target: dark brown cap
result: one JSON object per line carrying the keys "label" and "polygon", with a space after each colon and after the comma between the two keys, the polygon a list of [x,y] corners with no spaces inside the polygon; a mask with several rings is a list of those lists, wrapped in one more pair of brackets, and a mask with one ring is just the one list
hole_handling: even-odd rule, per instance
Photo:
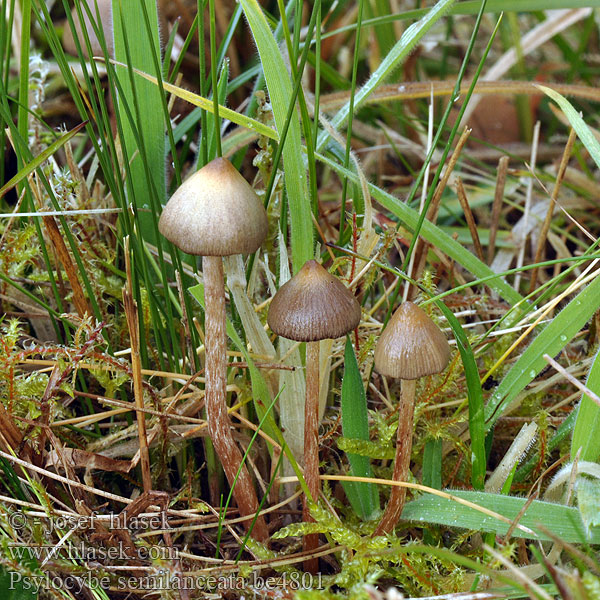
{"label": "dark brown cap", "polygon": [[341,337],[358,326],[361,315],[360,306],[353,294],[336,278],[330,274],[314,259],[305,263],[298,273],[281,287],[272,299],[269,309],[267,320],[272,331],[285,338],[300,341],[314,341]]}
{"label": "dark brown cap", "polygon": [[207,256],[225,256],[237,254],[249,254],[255,252],[266,237],[268,228],[266,212],[260,200],[250,185],[226,158],[216,158],[191,176],[177,189],[164,208],[159,221],[159,230],[168,239],[186,253]]}
{"label": "dark brown cap", "polygon": [[377,371],[383,375],[408,380],[442,372],[448,364],[451,351],[446,338],[439,328],[422,309],[408,300],[402,304],[393,315],[378,341],[375,351],[374,360]]}

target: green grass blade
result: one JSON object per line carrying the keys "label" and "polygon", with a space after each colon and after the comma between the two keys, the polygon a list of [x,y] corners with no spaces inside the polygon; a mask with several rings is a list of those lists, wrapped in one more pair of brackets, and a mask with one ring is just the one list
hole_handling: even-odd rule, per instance
{"label": "green grass blade", "polygon": [[[290,118],[289,128],[284,145],[283,154],[285,185],[290,212],[292,265],[295,274],[306,261],[313,258],[313,232],[310,201],[302,148],[300,124],[297,114],[293,112]],[[285,127],[287,110],[293,93],[292,82],[278,45],[257,0],[240,0],[254,38],[261,60],[277,130],[282,132]]]}
{"label": "green grass blade", "polygon": [[598,167],[600,167],[600,143],[580,115],[565,97],[553,90],[544,86],[538,85],[540,89],[557,103],[567,118],[580,139],[583,143]]}
{"label": "green grass blade", "polygon": [[[600,0],[489,0],[486,7],[486,12],[531,12],[545,10],[570,9],[596,7],[600,7]],[[461,2],[452,9],[452,14],[476,14],[479,10],[480,4],[480,0],[468,0],[470,1]]]}
{"label": "green grass blade", "polygon": [[[352,70],[350,96],[348,103],[348,121],[346,129],[346,142],[343,162],[344,168],[348,169],[350,162],[350,154],[351,150],[355,99],[356,95],[358,66],[361,46],[361,26],[363,18],[363,9],[366,2],[359,2],[357,13],[357,23],[356,38],[354,42],[354,52]],[[342,245],[345,235],[345,227],[346,211],[342,210],[340,212],[338,232],[338,243]],[[345,208],[348,188],[348,180],[344,179],[342,183],[341,206]],[[356,200],[353,204],[353,211],[359,214],[364,211],[357,206]]]}
{"label": "green grass blade", "polygon": [[[149,203],[154,214],[140,213],[140,234],[145,240],[154,242],[158,239],[156,217],[159,206],[166,201],[165,140],[165,125],[163,115],[163,103],[160,89],[148,82],[135,79],[132,72],[118,70],[117,74],[120,90],[117,99],[117,113],[125,116],[125,104],[135,121],[122,118],[124,157],[129,161],[131,176],[127,182],[129,199],[138,209]],[[157,8],[155,0],[142,0],[144,7],[138,2],[124,2],[112,0],[115,60],[141,70],[161,76],[160,70],[156,73],[160,60]],[[150,32],[146,30],[144,8],[149,18]]]}
{"label": "green grass blade", "polygon": [[[422,237],[445,253],[451,258],[455,260],[476,277],[481,279],[489,276],[489,286],[513,306],[522,300],[521,295],[486,265],[439,227],[424,219],[420,233]],[[375,200],[399,219],[408,227],[415,228],[419,219],[419,213],[391,194],[372,184],[369,184],[369,191]],[[335,161],[321,155],[317,155],[318,159],[338,173],[343,178],[347,178],[356,183],[360,182],[358,176],[353,172],[344,168]]]}
{"label": "green grass blade", "polygon": [[[214,111],[215,105],[213,101],[213,111],[207,115],[206,137],[207,149],[207,159],[209,161],[217,157],[217,155],[222,155],[222,149],[220,143],[221,136],[218,130],[220,123],[220,119],[215,119]],[[218,106],[224,105],[227,95],[227,86],[229,74],[229,65],[227,60],[224,60],[217,85],[217,94]],[[204,165],[198,164],[198,168]],[[221,116],[220,110],[219,115]]]}
{"label": "green grass blade", "polygon": [[[486,4],[484,13],[518,12],[518,13],[549,10],[585,8],[595,8],[600,7],[600,0],[489,0]],[[428,13],[429,9],[425,8],[405,11],[373,18],[363,21],[363,28],[379,27],[398,21],[420,19]],[[456,3],[448,10],[448,16],[465,15],[476,15],[481,9],[481,0],[468,0]],[[356,30],[356,23],[330,30],[322,36],[322,40],[339,35]]]}
{"label": "green grass blade", "polygon": [[486,423],[488,430],[502,414],[504,408],[510,404],[516,397],[538,374],[547,364],[542,355],[547,354],[554,356],[561,351],[587,322],[600,305],[600,277],[595,277],[534,339],[505,376],[485,407]]}
{"label": "green grass blade", "polygon": [[21,15],[22,20],[20,28],[20,58],[19,81],[19,98],[17,122],[18,131],[23,139],[28,139],[29,113],[28,115],[29,99],[29,71],[30,49],[31,19],[31,0],[22,0],[21,5]]}
{"label": "green grass blade", "polygon": [[483,396],[479,374],[472,349],[464,331],[458,320],[451,311],[440,301],[435,302],[446,317],[454,333],[463,364],[467,386],[469,409],[469,431],[471,439],[472,467],[472,474],[471,479],[473,487],[477,490],[483,489],[486,471],[485,430]]}
{"label": "green grass blade", "polygon": [[[510,524],[449,499],[426,494],[418,499],[407,504],[402,514],[403,519],[487,532],[493,532],[499,535],[506,535]],[[565,542],[574,543],[600,543],[600,528],[592,528],[590,537],[586,537],[585,528],[577,508],[542,501],[534,500],[519,520],[520,525],[533,530],[532,534],[517,527],[513,529],[513,537],[544,540],[550,539],[536,527],[541,524]],[[495,512],[511,520],[515,520],[528,499],[497,494],[456,490],[448,490],[452,495],[476,504],[481,507]]]}
{"label": "green grass blade", "polygon": [[[583,394],[581,401],[577,410],[577,415],[573,432],[571,447],[571,456],[573,459],[581,448],[579,460],[596,462],[600,456],[600,408],[588,395]],[[599,395],[600,391],[600,350],[596,354],[585,385],[592,391]]]}
{"label": "green grass blade", "polygon": [[[272,128],[256,120],[228,108],[220,104],[219,109],[219,116],[226,119],[240,126],[253,131],[259,135],[263,135],[276,141],[279,139],[278,133]],[[174,85],[167,82],[163,82],[163,86],[166,91],[193,104],[213,114],[214,109],[212,100],[206,98]],[[154,84],[158,85],[157,78],[139,69],[133,68],[132,71],[136,74]],[[127,68],[126,64],[116,61],[109,61],[117,66]]]}
{"label": "green grass blade", "polygon": [[[344,372],[341,391],[342,430],[344,438],[369,441],[369,431],[366,398],[362,379],[355,354],[348,335],[346,341],[344,359]],[[379,509],[379,501],[377,488],[374,484],[362,482],[343,482],[349,499],[355,511],[365,519],[371,518],[375,511]],[[351,466],[351,474],[360,477],[373,477],[369,458],[348,452],[347,456]]]}
{"label": "green grass blade", "polygon": [[429,438],[425,444],[423,454],[423,484],[434,489],[441,489],[442,485],[442,440],[439,438]]}
{"label": "green grass blade", "polygon": [[[455,0],[441,0],[419,21],[407,28],[404,34],[382,61],[377,69],[355,95],[353,102],[354,110],[358,109],[362,103],[379,85],[383,83],[398,66],[411,53],[422,38],[440,18],[444,16],[454,4]],[[348,101],[331,120],[331,124],[337,128],[341,126],[348,119],[352,102]],[[321,151],[330,139],[329,133],[322,131],[317,142],[317,150]]]}
{"label": "green grass blade", "polygon": [[[379,49],[380,55],[386,55],[393,47],[396,41],[396,34],[393,23],[388,22],[382,24],[376,28],[375,35]],[[370,18],[377,18],[382,16],[394,14],[394,10],[390,4],[390,0],[376,0],[372,3],[366,3],[366,7],[369,12]]]}
{"label": "green grass blade", "polygon": [[31,161],[26,164],[23,168],[0,189],[0,198],[8,191],[22,181],[45,161],[51,156],[67,142],[71,139],[85,126],[87,121],[78,125],[60,137],[49,146]]}

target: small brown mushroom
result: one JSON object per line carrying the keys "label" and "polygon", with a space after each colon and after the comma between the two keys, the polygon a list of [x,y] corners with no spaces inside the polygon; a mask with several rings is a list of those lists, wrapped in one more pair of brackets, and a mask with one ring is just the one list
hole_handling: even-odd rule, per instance
{"label": "small brown mushroom", "polygon": [[[438,327],[421,308],[407,300],[396,311],[378,340],[374,357],[375,367],[380,374],[403,380],[400,399],[395,461],[392,480],[397,481],[405,481],[409,470],[412,445],[414,405],[416,380],[425,376],[442,372],[448,364],[451,351],[445,336]],[[407,488],[393,486],[385,512],[374,534],[382,535],[391,531],[399,520],[404,504]]]}
{"label": "small brown mushroom", "polygon": [[[329,273],[314,259],[305,263],[298,273],[281,287],[272,299],[269,309],[267,320],[272,331],[281,336],[291,340],[307,342],[306,351],[306,386],[304,455],[305,459],[304,474],[307,486],[313,501],[317,502],[320,488],[319,481],[318,433],[319,387],[319,341],[325,339],[334,339],[344,335],[358,326],[361,315],[360,306],[353,294],[337,279]],[[318,535],[312,534],[304,537],[304,550],[313,551],[318,545]],[[305,562],[305,568],[311,572],[316,572],[318,564],[317,558]],[[305,521],[311,520],[306,497],[303,515]]]}
{"label": "small brown mushroom", "polygon": [[[225,472],[241,514],[250,517],[258,511],[258,500],[249,474],[242,462],[242,455],[233,437],[226,402],[226,350],[227,344],[224,278],[222,256],[254,253],[267,235],[267,219],[265,209],[252,188],[227,159],[217,158],[192,175],[178,188],[164,208],[159,221],[159,231],[184,252],[203,256],[204,291],[205,295],[206,371],[205,401],[209,434]],[[268,530],[263,517],[258,516],[251,534],[260,541],[268,540]],[[251,526],[251,518],[244,522],[246,529]]]}

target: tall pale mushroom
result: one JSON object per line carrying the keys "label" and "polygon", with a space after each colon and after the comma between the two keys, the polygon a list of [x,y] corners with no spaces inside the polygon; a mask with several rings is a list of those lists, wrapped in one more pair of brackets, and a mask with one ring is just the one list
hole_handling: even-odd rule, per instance
{"label": "tall pale mushroom", "polygon": [[[399,482],[406,480],[409,471],[412,446],[414,403],[416,386],[416,380],[422,377],[442,372],[447,365],[450,357],[450,348],[444,334],[423,310],[410,301],[405,301],[396,311],[378,340],[374,356],[375,368],[381,375],[402,379],[394,469],[392,479]],[[407,488],[393,486],[385,512],[374,534],[382,535],[391,531],[399,520],[404,504]]]}
{"label": "tall pale mushroom", "polygon": [[[267,217],[264,207],[252,188],[227,159],[217,158],[188,178],[176,191],[165,206],[159,221],[159,230],[168,239],[186,253],[203,256],[202,264],[204,279],[205,309],[206,369],[205,402],[209,434],[233,492],[240,513],[250,518],[243,523],[247,529],[251,526],[251,518],[258,510],[258,499],[248,471],[242,463],[242,455],[233,437],[226,402],[227,341],[224,278],[222,257],[235,254],[249,254],[256,251],[267,235]],[[262,541],[268,539],[268,530],[263,517],[259,516],[256,520],[252,533],[255,538]]]}
{"label": "tall pale mushroom", "polygon": [[[356,298],[340,281],[330,274],[314,259],[305,263],[298,273],[281,287],[272,299],[269,309],[267,320],[272,331],[281,336],[292,340],[306,342],[306,401],[305,405],[304,474],[307,486],[314,502],[318,500],[320,486],[319,480],[318,431],[319,392],[319,341],[325,339],[334,339],[342,336],[356,328],[360,322],[361,310]],[[304,538],[304,550],[314,550],[318,544],[318,535],[309,535]],[[305,563],[307,570],[314,572],[317,566],[317,559]],[[307,503],[305,498],[303,519],[307,522],[311,520]]]}

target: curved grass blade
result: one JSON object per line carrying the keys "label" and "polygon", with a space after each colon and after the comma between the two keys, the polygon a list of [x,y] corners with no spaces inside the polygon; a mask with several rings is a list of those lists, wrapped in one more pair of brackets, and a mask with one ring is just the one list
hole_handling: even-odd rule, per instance
{"label": "curved grass blade", "polygon": [[[454,4],[455,0],[442,0],[432,7],[422,19],[408,27],[400,39],[382,61],[379,66],[366,82],[356,93],[353,100],[353,108],[355,112],[364,101],[397,67],[411,53],[422,38],[440,18],[444,16]],[[334,128],[338,128],[348,119],[352,104],[349,100],[330,121]],[[329,141],[330,137],[329,133],[322,131],[317,141],[317,151],[321,151]]]}
{"label": "curved grass blade", "polygon": [[[277,131],[260,122],[245,115],[232,110],[220,104],[219,109],[219,116],[256,133],[277,141],[279,138]],[[182,99],[211,113],[214,109],[212,100],[208,99],[184,89],[164,81],[163,88],[168,92]],[[139,69],[133,68],[133,72],[158,86],[157,78]],[[121,67],[127,67],[127,65],[121,62],[111,60],[110,62],[115,65]]]}
{"label": "curved grass blade", "polygon": [[[571,448],[571,457],[575,457],[580,448],[581,449],[580,460],[593,462],[597,461],[600,456],[600,407],[587,395],[583,394],[581,401],[577,410],[577,415],[574,427]],[[586,382],[588,389],[596,393],[600,393],[600,351],[598,351],[595,357]]]}
{"label": "curved grass blade", "polygon": [[[577,508],[542,501],[533,500],[518,522],[525,530],[518,527],[514,528],[512,533],[513,537],[543,540],[551,539],[537,528],[538,523],[544,525],[547,529],[566,542],[575,543],[600,543],[600,527],[592,528],[589,538]],[[509,523],[504,522],[446,498],[432,496],[426,494],[416,500],[407,503],[402,514],[403,519],[437,524],[505,535],[510,527]],[[528,500],[524,498],[481,492],[474,492],[452,489],[451,494],[502,515],[512,521],[517,517]],[[533,530],[529,534],[526,529]]]}
{"label": "curved grass blade", "polygon": [[[369,432],[366,399],[363,383],[354,351],[348,335],[346,341],[344,359],[344,372],[341,391],[342,433],[345,438],[369,441]],[[378,489],[373,483],[347,481],[342,483],[348,497],[356,513],[364,519],[369,519],[379,507]],[[351,474],[360,477],[373,477],[369,457],[351,453],[347,453],[348,459],[351,465]]]}
{"label": "curved grass blade", "polygon": [[[312,214],[302,147],[300,123],[296,112],[291,112],[288,131],[283,150],[284,176],[290,214],[292,263],[294,274],[298,271],[306,261],[313,258],[313,237]],[[260,57],[278,132],[285,130],[288,107],[293,95],[293,88],[291,79],[275,38],[260,6],[256,0],[240,0],[243,9],[254,38]]]}
{"label": "curved grass blade", "polygon": [[8,191],[22,181],[67,142],[75,136],[81,129],[85,127],[88,121],[84,121],[60,137],[49,146],[31,161],[26,164],[23,168],[0,189],[0,198]]}
{"label": "curved grass blade", "polygon": [[[565,9],[592,8],[600,7],[600,0],[488,0],[484,13],[517,12],[533,12],[547,10]],[[404,11],[364,20],[362,24],[362,28],[378,27],[398,21],[409,20],[421,18],[427,14],[430,9],[425,8]],[[481,0],[465,0],[457,3],[449,9],[448,16],[479,14],[481,6]],[[323,40],[342,34],[351,32],[356,29],[356,24],[352,23],[329,31],[321,36]]]}
{"label": "curved grass blade", "polygon": [[[124,104],[128,107],[135,120],[122,119],[124,149],[131,168],[131,179],[126,182],[131,200],[139,207],[150,199],[155,199],[159,205],[166,201],[165,136],[165,127],[161,90],[146,81],[136,81],[131,72],[121,71],[116,74],[121,88],[117,98],[118,108],[117,113],[125,115]],[[128,70],[133,67],[149,72],[160,72],[160,55],[157,8],[155,0],[144,0],[135,3],[112,0],[115,59],[126,63]],[[140,224],[142,237],[147,240],[157,240],[157,226],[148,214],[140,214]],[[145,25],[145,16],[149,17],[149,31]]]}
{"label": "curved grass blade", "polygon": [[[424,220],[419,234],[426,240],[455,260],[476,277],[480,279],[486,278],[491,288],[513,306],[522,300],[522,296],[474,255],[441,229],[427,220]],[[369,184],[369,191],[374,199],[398,218],[408,227],[415,228],[419,220],[419,213],[391,194],[373,184]],[[335,171],[342,177],[357,183],[359,182],[358,176],[354,172],[344,168],[336,162],[318,153],[316,157]]]}
{"label": "curved grass blade", "polygon": [[554,356],[561,351],[587,322],[600,305],[600,277],[596,276],[534,339],[505,376],[485,407],[486,426],[488,430],[502,414],[505,407],[509,405],[516,397],[539,373],[547,364],[542,355],[547,354]]}
{"label": "curved grass blade", "polygon": [[472,472],[471,479],[473,487],[477,490],[483,489],[486,471],[485,429],[483,396],[479,374],[472,349],[464,331],[458,320],[446,305],[436,299],[435,303],[447,319],[454,333],[465,371],[469,408],[469,431],[471,439],[472,465]]}
{"label": "curved grass blade", "polygon": [[536,86],[557,103],[569,121],[571,125],[599,168],[600,166],[600,144],[588,126],[579,114],[566,98],[551,88],[540,85]]}

